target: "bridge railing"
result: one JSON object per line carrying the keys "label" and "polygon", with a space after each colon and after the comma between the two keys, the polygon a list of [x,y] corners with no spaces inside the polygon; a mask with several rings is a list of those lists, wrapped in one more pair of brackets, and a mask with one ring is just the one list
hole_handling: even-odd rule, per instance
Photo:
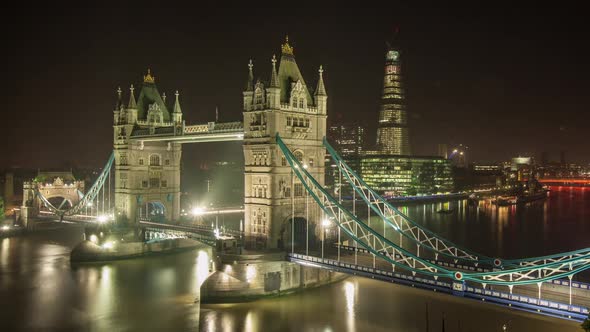
{"label": "bridge railing", "polygon": [[[563,318],[571,318],[579,321],[584,319],[590,312],[590,308],[583,306],[575,305],[517,294],[465,285],[464,291],[459,293],[460,296],[496,303],[516,306],[520,309],[530,311],[534,310],[546,314]],[[457,295],[453,290],[453,283],[425,277],[384,270],[330,259],[300,254],[288,254],[288,260],[304,264],[327,268],[334,267],[339,268],[341,272],[352,273],[359,272],[363,276],[415,286],[420,286],[421,288],[441,290],[447,293]]]}

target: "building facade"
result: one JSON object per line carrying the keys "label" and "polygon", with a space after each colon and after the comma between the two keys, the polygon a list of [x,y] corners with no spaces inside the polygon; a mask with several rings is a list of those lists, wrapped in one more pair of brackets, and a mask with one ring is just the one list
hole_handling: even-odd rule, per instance
{"label": "building facade", "polygon": [[328,134],[328,139],[339,152],[341,156],[347,157],[350,156],[356,156],[360,155],[365,151],[366,137],[366,132],[364,127],[360,125],[337,124],[329,127]]}
{"label": "building facade", "polygon": [[118,89],[118,99],[113,114],[115,169],[115,218],[134,222],[137,218],[177,220],[179,216],[180,206],[180,178],[181,144],[172,142],[167,142],[131,140],[132,136],[182,133],[183,127],[182,113],[179,102],[179,95],[176,91],[175,104],[171,107],[166,104],[166,96],[160,94],[155,83],[155,78],[148,69],[142,84],[138,99],[136,101],[133,84],[131,85],[128,104],[124,105],[122,98],[122,90]]}
{"label": "building facade", "polygon": [[384,81],[381,102],[379,117],[379,124],[377,134],[377,149],[381,154],[406,155],[410,155],[411,153],[409,138],[409,133],[405,103],[404,88],[403,90],[400,56],[399,51],[390,47],[386,54]]}
{"label": "building facade", "polygon": [[349,163],[370,187],[385,196],[394,197],[392,196],[425,195],[447,193],[452,192],[454,187],[451,164],[448,159],[438,157],[416,156],[398,156],[374,154],[367,154],[363,156],[355,158],[346,158]]}
{"label": "building facade", "polygon": [[[270,79],[266,85],[259,79],[255,81],[252,61],[249,65],[249,74],[243,98],[244,143],[243,147],[245,167],[244,191],[245,197],[245,234],[252,241],[249,246],[272,248],[285,248],[290,246],[292,236],[298,246],[305,238],[305,232],[308,225],[310,235],[316,233],[315,226],[319,217],[319,207],[311,202],[306,210],[304,185],[292,176],[292,172],[276,141],[277,132],[289,147],[294,147],[294,154],[320,184],[324,185],[324,162],[325,150],[321,142],[326,134],[327,104],[327,96],[323,80],[323,71],[320,65],[317,87],[312,96],[295,60],[294,51],[288,40],[282,45],[282,52],[277,72],[275,56],[271,62]],[[292,226],[297,234],[292,235]]]}

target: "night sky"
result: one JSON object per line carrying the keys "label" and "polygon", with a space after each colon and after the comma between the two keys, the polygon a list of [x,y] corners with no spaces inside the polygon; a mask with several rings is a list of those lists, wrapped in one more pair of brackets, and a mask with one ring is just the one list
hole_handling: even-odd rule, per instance
{"label": "night sky", "polygon": [[[384,65],[385,41],[392,39],[396,25],[400,31],[397,41],[401,47],[412,148],[416,154],[434,155],[438,143],[469,145],[471,161],[500,161],[518,154],[548,152],[550,159],[558,160],[560,150],[565,150],[568,162],[590,162],[587,127],[590,122],[588,94],[590,73],[588,62],[586,24],[579,8],[498,8],[443,8],[409,8],[389,1],[387,7],[360,8],[255,8],[250,1],[247,8],[232,8],[182,7],[146,1],[130,7],[107,6],[100,8],[44,8],[33,6],[5,12],[3,50],[3,111],[0,168],[15,166],[41,168],[63,166],[101,167],[112,148],[112,112],[116,98],[115,90],[119,86],[128,94],[129,84],[140,85],[147,68],[151,68],[160,91],[172,98],[176,88],[181,92],[181,103],[187,124],[214,121],[216,105],[222,121],[241,120],[242,89],[247,77],[247,61],[253,58],[255,74],[265,80],[269,79],[272,54],[278,55],[286,33],[295,49],[295,56],[308,86],[315,90],[318,66],[322,63],[328,93],[329,122],[336,120],[365,123],[373,134],[377,123]],[[191,149],[210,149],[206,144]]]}

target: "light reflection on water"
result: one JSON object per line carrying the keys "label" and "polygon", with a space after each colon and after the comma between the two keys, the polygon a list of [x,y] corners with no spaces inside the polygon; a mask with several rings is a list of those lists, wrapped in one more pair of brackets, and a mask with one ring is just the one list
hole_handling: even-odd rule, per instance
{"label": "light reflection on water", "polygon": [[[350,278],[340,283],[281,298],[234,305],[204,305],[199,303],[199,288],[211,269],[211,250],[205,248],[179,254],[106,263],[70,266],[69,251],[79,240],[81,232],[65,231],[30,237],[20,237],[0,240],[0,320],[3,330],[85,330],[205,331],[424,331],[427,302],[431,331],[440,327],[442,314],[446,316],[446,332],[456,331],[460,320],[462,331],[498,331],[500,322],[512,319],[514,331],[578,331],[578,324],[546,319],[508,311],[497,307],[438,294],[366,279]],[[547,201],[516,207],[499,208],[484,202],[475,207],[462,202],[437,203],[405,206],[400,210],[424,225],[458,243],[485,253],[513,256],[537,255],[589,246],[590,224],[586,210],[590,208],[585,191],[555,190]],[[436,213],[442,208],[455,210],[450,214]],[[387,235],[395,236],[389,229]]]}

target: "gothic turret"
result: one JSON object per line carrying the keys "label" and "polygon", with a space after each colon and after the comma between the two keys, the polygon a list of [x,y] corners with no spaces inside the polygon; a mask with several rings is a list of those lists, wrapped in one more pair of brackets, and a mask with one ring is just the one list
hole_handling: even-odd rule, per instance
{"label": "gothic turret", "polygon": [[118,124],[120,120],[120,115],[122,108],[122,91],[120,87],[118,87],[117,92],[118,97],[117,100],[113,113],[114,113],[114,124]]}
{"label": "gothic turret", "polygon": [[254,83],[253,66],[252,60],[250,60],[248,64],[249,73],[245,91],[243,92],[244,102],[244,110],[250,110],[252,106],[253,102]]}
{"label": "gothic turret", "polygon": [[267,89],[267,97],[268,107],[272,109],[280,109],[280,85],[276,69],[276,64],[277,60],[274,54],[271,60],[272,66],[270,85]]}
{"label": "gothic turret", "polygon": [[319,78],[317,87],[314,96],[316,105],[320,114],[326,114],[327,99],[327,95],[324,84],[323,79],[323,68],[320,64],[320,67],[318,71],[319,73]]}
{"label": "gothic turret", "polygon": [[175,93],[175,98],[176,96],[173,113],[172,115],[175,125],[180,125],[182,122],[182,113],[179,101],[179,94],[178,89]]}
{"label": "gothic turret", "polygon": [[130,89],[130,97],[126,113],[127,116],[126,123],[131,124],[135,124],[137,120],[137,106],[134,94],[134,88],[133,84],[131,84]]}

